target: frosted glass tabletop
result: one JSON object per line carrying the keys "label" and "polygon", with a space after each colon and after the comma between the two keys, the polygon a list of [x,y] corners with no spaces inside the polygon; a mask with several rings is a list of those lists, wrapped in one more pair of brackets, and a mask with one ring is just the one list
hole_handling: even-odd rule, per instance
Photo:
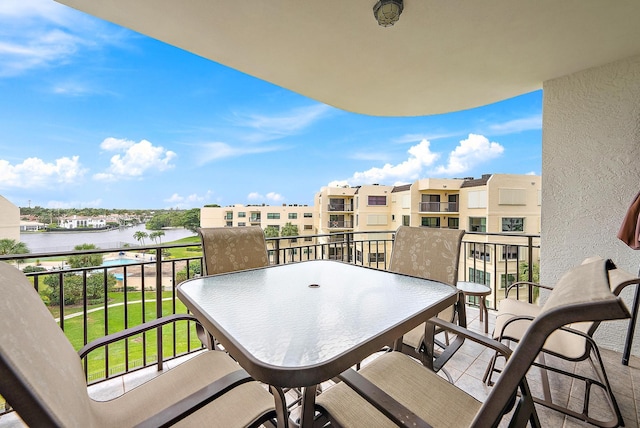
{"label": "frosted glass tabletop", "polygon": [[390,344],[405,332],[430,318],[455,301],[456,289],[443,283],[326,260],[318,260],[192,279],[178,285],[178,296],[251,375],[259,380],[279,386],[303,386],[318,383],[334,376],[386,344]]}

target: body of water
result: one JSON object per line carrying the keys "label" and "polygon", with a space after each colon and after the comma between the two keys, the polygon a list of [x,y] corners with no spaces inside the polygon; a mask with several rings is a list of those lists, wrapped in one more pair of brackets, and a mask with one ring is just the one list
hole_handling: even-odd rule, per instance
{"label": "body of water", "polygon": [[[100,248],[120,248],[127,244],[131,246],[137,246],[143,244],[134,238],[134,234],[138,231],[142,231],[148,233],[153,232],[146,229],[144,224],[133,227],[103,231],[67,232],[53,232],[21,233],[20,237],[20,241],[26,243],[31,253],[66,251],[71,251],[77,245],[86,243],[95,245]],[[162,243],[173,241],[191,236],[195,236],[195,234],[187,229],[180,228],[163,230],[165,235],[161,237]],[[145,245],[150,245],[154,242],[147,238],[144,242]]]}

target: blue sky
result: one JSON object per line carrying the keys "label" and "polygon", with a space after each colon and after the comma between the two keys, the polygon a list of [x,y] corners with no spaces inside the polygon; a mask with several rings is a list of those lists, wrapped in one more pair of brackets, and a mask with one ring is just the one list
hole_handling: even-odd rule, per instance
{"label": "blue sky", "polygon": [[128,208],[192,208],[210,204],[312,204],[315,192],[326,185],[402,184],[429,177],[478,177],[484,173],[541,174],[542,91],[538,91],[484,107],[441,115],[401,118],[374,117],[345,112],[149,38],[89,16],[49,0],[1,0],[0,11],[0,194],[18,206]]}

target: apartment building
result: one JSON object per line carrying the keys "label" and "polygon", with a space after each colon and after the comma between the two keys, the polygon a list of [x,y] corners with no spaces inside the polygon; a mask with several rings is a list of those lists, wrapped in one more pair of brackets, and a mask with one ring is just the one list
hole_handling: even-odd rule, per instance
{"label": "apartment building", "polygon": [[[261,205],[235,205],[227,207],[206,207],[201,210],[201,226],[208,227],[257,225],[266,228],[270,226],[280,230],[288,221],[297,226],[303,242],[283,242],[279,244],[291,249],[292,261],[299,251],[314,251],[314,247],[304,247],[313,244],[324,244],[323,257],[334,259],[353,259],[364,265],[386,268],[392,247],[393,232],[401,225],[421,227],[463,229],[467,231],[461,251],[459,279],[484,283],[492,288],[491,307],[504,296],[503,287],[516,281],[523,268],[522,264],[531,256],[535,264],[539,264],[539,241],[528,236],[540,234],[541,188],[541,177],[532,175],[488,174],[476,179],[472,177],[448,179],[432,178],[420,179],[410,184],[395,186],[375,184],[350,187],[324,187],[314,195],[314,206],[288,205],[277,206]],[[534,246],[533,254],[529,254],[530,243]],[[317,238],[307,235],[326,235]]]}

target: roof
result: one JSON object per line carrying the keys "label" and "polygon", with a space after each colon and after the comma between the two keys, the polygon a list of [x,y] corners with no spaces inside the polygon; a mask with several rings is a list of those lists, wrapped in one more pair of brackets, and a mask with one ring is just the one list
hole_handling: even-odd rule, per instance
{"label": "roof", "polygon": [[460,188],[477,187],[486,185],[489,179],[491,178],[492,174],[483,174],[481,178],[477,179],[471,178],[465,179],[465,181],[461,184]]}
{"label": "roof", "polygon": [[502,0],[478,1],[404,0],[404,10],[394,27],[380,27],[373,16],[374,0],[333,0],[311,1],[279,0],[262,1],[88,0],[56,0],[63,3],[322,102],[349,111],[372,115],[397,116],[414,116],[456,111],[488,104],[539,89],[543,82],[640,53],[640,1],[634,0]]}

